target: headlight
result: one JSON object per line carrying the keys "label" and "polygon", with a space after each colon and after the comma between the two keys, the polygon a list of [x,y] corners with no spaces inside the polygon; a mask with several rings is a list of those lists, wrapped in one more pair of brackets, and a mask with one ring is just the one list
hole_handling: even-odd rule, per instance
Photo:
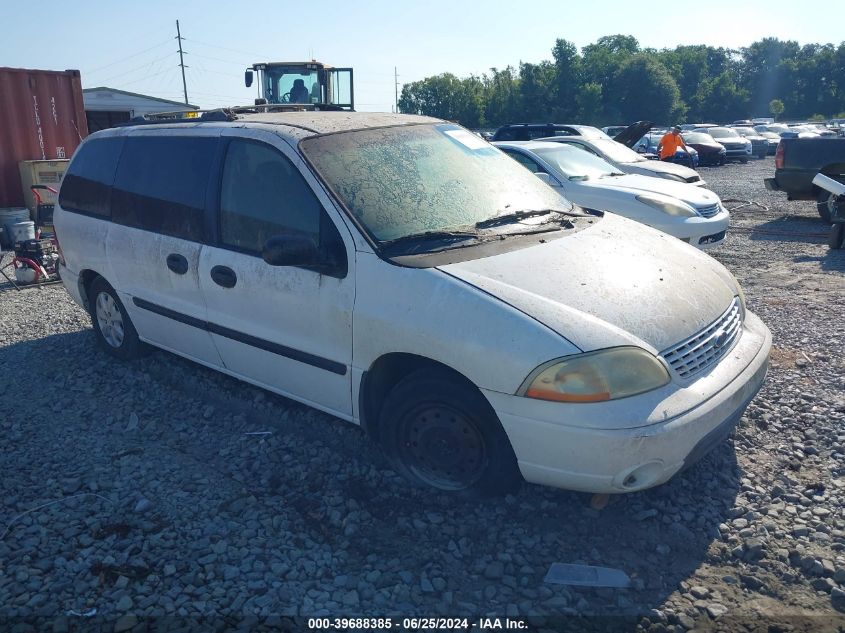
{"label": "headlight", "polygon": [[636,347],[619,347],[569,357],[549,362],[536,369],[526,380],[518,393],[526,397],[544,400],[577,403],[608,401],[635,395],[662,387],[670,382],[668,371],[658,359],[644,350]]}
{"label": "headlight", "polygon": [[665,200],[644,195],[637,195],[636,199],[641,202],[671,216],[682,217],[694,217],[698,215],[696,211],[691,207],[679,201]]}

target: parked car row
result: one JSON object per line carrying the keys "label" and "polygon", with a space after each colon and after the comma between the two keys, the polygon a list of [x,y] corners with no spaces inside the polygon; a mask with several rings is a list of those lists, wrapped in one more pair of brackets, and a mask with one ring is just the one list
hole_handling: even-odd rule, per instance
{"label": "parked car row", "polygon": [[[72,298],[89,312],[99,346],[120,360],[138,357],[148,343],[362,426],[383,449],[394,469],[414,482],[449,493],[505,494],[522,480],[590,492],[624,493],[659,485],[707,453],[730,433],[764,382],[771,345],[771,332],[747,307],[741,287],[723,265],[686,243],[612,212],[637,208],[642,220],[690,228],[689,241],[703,248],[706,233],[717,243],[727,227],[727,214],[712,191],[668,179],[628,175],[585,149],[559,142],[501,142],[501,149],[546,170],[540,179],[471,132],[446,121],[411,115],[319,112],[241,113],[216,111],[189,120],[136,125],[96,132],[85,139],[71,161],[55,211],[55,228],[62,246],[61,279]],[[558,194],[582,197],[587,210]]]}
{"label": "parked car row", "polygon": [[[591,126],[563,124],[513,124],[500,127],[491,139],[496,142],[540,140],[571,143],[611,163],[624,173],[632,173],[656,177],[701,186],[706,184],[695,170],[681,165],[656,161],[652,161],[632,150],[630,141],[640,138],[651,126],[651,122],[640,122],[629,126],[612,138],[600,129]],[[694,157],[693,166],[698,166],[697,161]]]}

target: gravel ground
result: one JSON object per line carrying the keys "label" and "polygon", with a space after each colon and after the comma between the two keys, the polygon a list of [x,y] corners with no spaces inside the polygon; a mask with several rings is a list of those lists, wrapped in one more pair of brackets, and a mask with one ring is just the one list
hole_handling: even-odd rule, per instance
{"label": "gravel ground", "polygon": [[[207,617],[208,629],[264,623],[306,629],[294,616],[513,616],[541,629],[622,627],[653,631],[717,628],[735,630],[834,630],[845,622],[845,383],[843,319],[845,252],[829,251],[814,205],[764,191],[761,179],[774,171],[770,159],[700,171],[723,199],[753,200],[769,207],[745,206],[735,211],[727,242],[712,253],[742,281],[750,306],[771,327],[775,342],[769,380],[744,417],[733,439],[666,485],[645,492],[613,497],[603,510],[592,509],[589,496],[527,485],[507,499],[468,502],[407,487],[356,427],[160,351],[134,364],[115,361],[96,349],[89,320],[59,286],[0,293],[1,450],[0,455],[0,628],[7,630],[126,630],[143,627],[145,616]],[[552,562],[586,563],[623,569],[632,579],[631,589],[583,589],[544,584],[543,577]],[[597,615],[619,617],[613,620],[577,619]],[[97,612],[90,620],[74,614]]]}

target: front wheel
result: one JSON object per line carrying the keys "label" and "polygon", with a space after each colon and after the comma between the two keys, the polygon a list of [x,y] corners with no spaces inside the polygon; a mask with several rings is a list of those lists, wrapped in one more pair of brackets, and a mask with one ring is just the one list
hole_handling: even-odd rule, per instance
{"label": "front wheel", "polygon": [[829,223],[833,214],[835,205],[836,204],[835,199],[829,191],[821,190],[818,195],[817,202],[817,209],[820,216],[825,222]]}
{"label": "front wheel", "polygon": [[741,158],[740,161],[743,164],[747,164],[748,162],[748,158]]}
{"label": "front wheel", "polygon": [[413,483],[442,491],[470,496],[502,495],[514,491],[522,480],[511,444],[495,413],[479,391],[444,371],[426,369],[414,373],[402,380],[391,390],[383,404],[379,422],[379,442],[393,467]]}
{"label": "front wheel", "polygon": [[137,332],[116,292],[102,277],[98,277],[91,285],[88,292],[89,303],[92,323],[98,343],[107,353],[124,360],[130,360],[144,355],[148,350],[147,346],[139,339]]}

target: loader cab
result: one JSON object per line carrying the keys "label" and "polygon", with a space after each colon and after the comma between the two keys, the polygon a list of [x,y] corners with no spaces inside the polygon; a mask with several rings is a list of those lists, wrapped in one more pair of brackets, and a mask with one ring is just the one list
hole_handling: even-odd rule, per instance
{"label": "loader cab", "polygon": [[349,68],[336,68],[314,61],[309,62],[287,62],[257,63],[245,71],[245,86],[252,87],[255,73],[258,73],[258,98],[265,100],[267,104],[302,104],[304,108],[309,106],[335,109],[354,110],[353,70]]}

